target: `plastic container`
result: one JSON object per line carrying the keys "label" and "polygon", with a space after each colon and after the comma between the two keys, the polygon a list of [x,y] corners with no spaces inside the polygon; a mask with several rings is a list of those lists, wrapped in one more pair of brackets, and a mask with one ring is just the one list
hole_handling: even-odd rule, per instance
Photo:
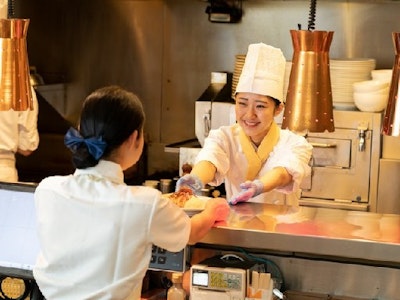
{"label": "plastic container", "polygon": [[182,286],[183,277],[183,273],[173,273],[171,279],[173,284],[168,290],[167,296],[167,300],[185,300],[186,298],[186,293]]}

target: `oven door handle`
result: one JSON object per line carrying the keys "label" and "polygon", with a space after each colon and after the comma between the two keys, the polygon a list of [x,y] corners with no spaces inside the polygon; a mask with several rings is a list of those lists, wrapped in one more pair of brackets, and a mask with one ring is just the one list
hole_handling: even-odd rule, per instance
{"label": "oven door handle", "polygon": [[322,143],[309,142],[313,147],[318,148],[336,148],[337,145],[336,144]]}

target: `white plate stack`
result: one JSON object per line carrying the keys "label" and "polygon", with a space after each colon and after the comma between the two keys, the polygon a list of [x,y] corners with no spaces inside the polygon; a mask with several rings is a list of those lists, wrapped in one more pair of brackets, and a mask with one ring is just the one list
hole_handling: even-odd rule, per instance
{"label": "white plate stack", "polygon": [[330,59],[330,70],[332,94],[333,105],[335,109],[342,110],[354,110],[356,109],[353,97],[353,83],[369,80],[371,79],[371,71],[375,69],[377,60],[369,58],[355,58],[353,59]]}

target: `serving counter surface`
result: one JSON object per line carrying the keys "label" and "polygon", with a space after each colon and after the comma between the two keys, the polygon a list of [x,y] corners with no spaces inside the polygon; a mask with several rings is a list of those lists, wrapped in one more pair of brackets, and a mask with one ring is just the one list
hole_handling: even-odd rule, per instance
{"label": "serving counter surface", "polygon": [[301,256],[328,257],[332,259],[360,262],[364,261],[370,264],[376,264],[384,266],[400,267],[400,215],[383,214],[335,209],[307,207],[294,207],[255,203],[243,203],[231,207],[231,212],[226,224],[213,228],[200,244],[207,244],[269,251],[274,252],[282,252],[292,256]]}

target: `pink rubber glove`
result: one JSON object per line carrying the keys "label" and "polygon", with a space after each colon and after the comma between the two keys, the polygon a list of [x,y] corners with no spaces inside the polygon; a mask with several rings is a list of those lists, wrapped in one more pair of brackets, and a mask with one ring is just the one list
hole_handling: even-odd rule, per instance
{"label": "pink rubber glove", "polygon": [[240,202],[245,202],[254,197],[262,193],[263,191],[263,183],[259,180],[256,180],[252,181],[247,181],[243,183],[240,184],[240,188],[243,190],[229,201],[229,204],[234,205]]}

